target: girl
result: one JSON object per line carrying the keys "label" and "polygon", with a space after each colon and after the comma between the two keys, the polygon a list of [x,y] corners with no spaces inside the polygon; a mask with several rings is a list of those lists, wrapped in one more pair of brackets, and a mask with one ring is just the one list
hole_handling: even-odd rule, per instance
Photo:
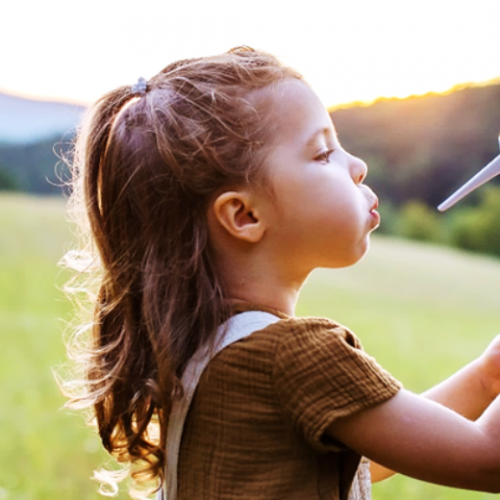
{"label": "girl", "polygon": [[[89,274],[96,286],[89,340],[71,351],[81,356],[83,393],[73,394],[70,405],[92,408],[104,448],[129,468],[135,492],[159,490],[158,497],[185,499],[323,499],[370,498],[366,457],[371,460],[372,482],[397,471],[429,482],[470,489],[500,492],[500,397],[500,340],[494,341],[483,356],[422,397],[411,393],[364,352],[354,333],[326,318],[295,318],[294,311],[300,288],[312,270],[318,267],[339,268],[357,263],[368,250],[370,233],[378,226],[377,197],[364,183],[368,166],[342,149],[326,109],[300,75],[268,54],[243,47],[218,56],[175,62],[150,80],[117,89],[97,101],[79,135],[74,165],[73,210],[83,216],[83,235],[89,238],[84,252],[67,254],[68,264]],[[96,477],[114,487],[120,477],[100,471]]]}

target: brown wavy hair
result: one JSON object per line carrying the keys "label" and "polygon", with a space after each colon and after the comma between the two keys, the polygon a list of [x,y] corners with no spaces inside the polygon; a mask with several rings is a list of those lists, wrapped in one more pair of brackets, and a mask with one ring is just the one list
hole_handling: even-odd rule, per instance
{"label": "brown wavy hair", "polygon": [[284,79],[302,77],[269,54],[244,47],[239,47],[221,55],[175,62],[148,81],[145,94],[137,98],[129,86],[121,87],[100,98],[91,109],[78,135],[72,167],[70,213],[80,226],[81,249],[67,252],[63,264],[77,271],[66,289],[74,294],[83,293],[91,307],[92,320],[85,325],[80,318],[69,346],[69,357],[76,360],[77,374],[62,387],[70,397],[68,407],[89,408],[105,449],[126,467],[120,472],[97,471],[95,477],[108,487],[108,494],[116,493],[118,481],[130,475],[132,479],[131,495],[139,498],[142,491],[152,492],[163,482],[165,471],[166,426],[173,398],[182,394],[180,378],[187,361],[201,344],[211,340],[217,328],[229,315],[228,298],[211,253],[206,218],[209,204],[221,190],[264,179],[262,166],[273,132],[267,111],[275,84]]}

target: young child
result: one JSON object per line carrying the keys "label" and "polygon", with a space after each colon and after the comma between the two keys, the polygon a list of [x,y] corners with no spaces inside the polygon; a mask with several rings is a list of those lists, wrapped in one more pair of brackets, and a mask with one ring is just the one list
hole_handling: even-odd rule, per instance
{"label": "young child", "polygon": [[[294,310],[302,284],[316,267],[337,268],[353,265],[368,252],[370,234],[379,224],[376,195],[364,184],[368,166],[341,147],[327,110],[301,76],[269,54],[241,47],[221,55],[175,62],[148,81],[118,88],[97,101],[79,135],[74,163],[73,210],[82,217],[83,234],[89,241],[81,253],[69,252],[68,264],[91,277],[86,290],[95,289],[92,324],[86,345],[78,338],[73,354],[81,352],[83,393],[73,394],[70,405],[92,408],[104,448],[130,469],[136,496],[142,485],[170,500],[296,499],[327,500],[370,497],[368,464],[370,459],[372,482],[398,472],[430,482],[483,491],[500,491],[500,397],[500,339],[496,339],[479,359],[424,395],[413,395],[365,353],[353,332],[329,318],[295,318]],[[100,471],[96,477],[114,487],[119,477]]]}

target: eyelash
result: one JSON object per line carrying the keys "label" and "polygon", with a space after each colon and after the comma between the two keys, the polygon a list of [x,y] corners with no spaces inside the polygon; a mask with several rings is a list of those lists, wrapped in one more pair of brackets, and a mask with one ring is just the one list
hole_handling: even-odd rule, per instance
{"label": "eyelash", "polygon": [[323,161],[327,163],[328,163],[330,155],[336,150],[330,149],[319,154],[315,159],[319,161]]}

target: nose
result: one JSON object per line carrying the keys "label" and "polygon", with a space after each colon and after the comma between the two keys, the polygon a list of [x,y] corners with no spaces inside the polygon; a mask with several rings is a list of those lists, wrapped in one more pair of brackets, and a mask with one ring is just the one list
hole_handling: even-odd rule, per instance
{"label": "nose", "polygon": [[350,155],[350,169],[351,175],[356,184],[361,184],[366,177],[368,170],[367,164],[359,158],[352,155]]}

